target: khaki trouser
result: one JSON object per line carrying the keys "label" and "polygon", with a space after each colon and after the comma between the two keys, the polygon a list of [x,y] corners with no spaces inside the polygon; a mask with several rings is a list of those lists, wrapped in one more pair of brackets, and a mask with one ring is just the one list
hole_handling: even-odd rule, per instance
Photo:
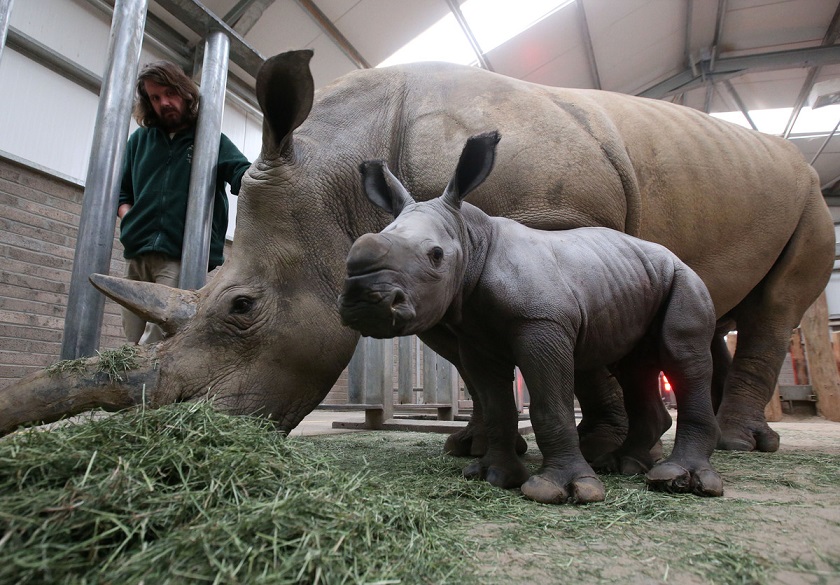
{"label": "khaki trouser", "polygon": [[[132,280],[162,284],[174,287],[178,286],[181,262],[159,253],[147,253],[127,261],[126,278]],[[124,307],[122,311],[124,332],[128,341],[137,344],[144,344],[156,342],[163,338],[163,332],[157,325],[147,322]]]}

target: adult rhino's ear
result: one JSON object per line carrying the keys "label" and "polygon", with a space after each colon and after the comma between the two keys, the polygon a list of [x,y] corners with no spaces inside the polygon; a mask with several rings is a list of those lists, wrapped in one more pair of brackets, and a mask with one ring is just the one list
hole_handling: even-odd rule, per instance
{"label": "adult rhino's ear", "polygon": [[267,59],[258,72],[256,80],[256,94],[261,109],[264,115],[262,148],[264,156],[271,158],[288,153],[291,147],[292,132],[304,122],[311,109],[314,97],[314,82],[309,66],[314,51],[308,50],[300,50],[283,53]]}
{"label": "adult rhino's ear", "polygon": [[391,172],[383,160],[373,160],[362,162],[359,168],[361,174],[363,189],[369,199],[376,205],[396,217],[400,214],[403,208],[414,200],[399,180]]}
{"label": "adult rhino's ear", "polygon": [[494,163],[496,146],[500,139],[499,131],[494,131],[473,136],[468,139],[463,149],[454,174],[442,196],[445,201],[454,207],[459,208],[464,198],[484,181],[491,171]]}

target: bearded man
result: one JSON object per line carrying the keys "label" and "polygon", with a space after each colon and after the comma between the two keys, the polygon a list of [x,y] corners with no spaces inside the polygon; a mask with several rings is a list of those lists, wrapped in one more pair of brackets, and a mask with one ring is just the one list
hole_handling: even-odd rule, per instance
{"label": "bearded man", "polygon": [[[138,75],[133,115],[140,127],[129,138],[124,162],[119,201],[120,237],[127,263],[126,278],[177,287],[185,227],[191,167],[199,105],[198,86],[177,66],[164,60],[145,65]],[[223,133],[220,139],[208,271],[222,264],[224,243],[228,222],[228,204],[224,183],[229,184],[233,194],[239,194],[241,178],[250,163]],[[123,325],[127,341],[136,343],[151,343],[164,337],[161,329],[123,308]]]}

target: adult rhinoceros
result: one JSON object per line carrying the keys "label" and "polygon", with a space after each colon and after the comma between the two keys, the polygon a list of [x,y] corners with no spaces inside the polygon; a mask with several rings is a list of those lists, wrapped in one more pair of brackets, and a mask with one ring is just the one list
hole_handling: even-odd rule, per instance
{"label": "adult rhinoceros", "polygon": [[[722,329],[737,325],[739,339],[718,412],[722,448],[771,451],[778,448],[778,435],[768,427],[763,414],[788,345],[791,330],[828,281],[834,255],[834,225],[820,193],[817,175],[788,142],[722,122],[690,108],[603,91],[562,89],[531,84],[475,68],[429,63],[353,72],[316,93],[309,67],[310,51],[293,51],[268,59],[257,77],[257,95],[265,117],[262,153],[244,177],[239,198],[236,237],[229,260],[206,286],[194,293],[103,277],[96,281],[108,294],[163,325],[172,336],[146,351],[148,370],[129,375],[129,382],[118,386],[109,381],[52,379],[42,373],[4,390],[0,396],[0,430],[7,431],[26,421],[51,419],[99,405],[118,407],[137,401],[142,393],[153,406],[215,394],[218,406],[234,413],[261,413],[275,419],[280,430],[289,431],[324,398],[352,356],[358,334],[342,325],[335,305],[344,277],[344,262],[352,242],[363,233],[381,230],[391,218],[372,209],[362,192],[356,167],[365,159],[384,159],[419,200],[437,196],[445,187],[452,170],[439,161],[456,159],[467,136],[496,128],[506,137],[499,148],[495,173],[472,196],[472,202],[489,214],[508,217],[533,227],[553,230],[584,226],[606,226],[666,245],[701,276],[711,293]],[[473,432],[483,425],[478,411],[470,427],[447,442],[454,452],[469,450]],[[457,364],[457,355],[445,333],[431,331],[423,339]],[[716,344],[718,366],[727,362],[721,337]],[[609,441],[609,432],[590,424],[591,435]],[[600,403],[601,417],[620,411]],[[588,380],[608,387],[609,379]]]}

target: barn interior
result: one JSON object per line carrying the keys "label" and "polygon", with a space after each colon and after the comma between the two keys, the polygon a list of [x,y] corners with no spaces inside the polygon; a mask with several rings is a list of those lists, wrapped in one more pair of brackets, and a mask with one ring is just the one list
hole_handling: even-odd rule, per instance
{"label": "barn interior", "polygon": [[[309,49],[316,91],[355,71],[418,61],[448,61],[547,86],[601,90],[672,102],[791,142],[818,173],[821,191],[840,235],[840,0],[0,0],[0,391],[57,362],[113,351],[125,344],[120,306],[86,284],[93,272],[121,275],[125,272],[113,197],[126,139],[138,126],[129,114],[137,67],[160,58],[177,64],[200,85],[212,133],[224,132],[251,162],[261,155],[264,117],[256,96],[256,75],[266,59],[288,50]],[[696,524],[710,527],[698,552],[674,553],[666,540],[678,541],[682,511],[657,498],[654,510],[639,510],[637,488],[626,479],[607,479],[611,516],[597,516],[596,531],[616,527],[629,550],[624,568],[590,570],[573,552],[559,556],[574,579],[590,582],[669,582],[669,561],[674,566],[670,582],[829,582],[840,577],[836,549],[838,427],[840,423],[840,269],[836,244],[834,268],[824,293],[793,333],[775,392],[764,414],[784,434],[777,478],[769,479],[765,459],[742,459],[739,454],[714,455],[727,483],[727,504],[749,502],[742,508],[701,509]],[[322,403],[294,432],[295,437],[341,433],[306,446],[306,457],[317,460],[319,448],[335,449],[334,467],[345,471],[326,498],[341,503],[346,490],[360,507],[366,498],[355,489],[366,481],[356,469],[373,461],[385,442],[392,451],[386,474],[430,472],[446,486],[461,464],[427,462],[440,452],[439,435],[463,428],[474,405],[455,368],[413,336],[395,342],[362,338],[351,362]],[[469,582],[477,574],[486,582],[555,582],[561,565],[535,570],[530,555],[495,542],[480,553],[484,569],[459,576],[458,557],[436,567],[392,574],[378,566],[360,577],[318,565],[366,530],[301,538],[302,559],[287,582]],[[230,582],[261,582],[240,557],[259,565],[239,534],[231,536],[232,566],[210,563],[181,577]],[[525,522],[568,533],[581,516],[528,516],[508,501],[503,526],[478,513],[489,534],[509,530],[530,547]],[[59,480],[71,487],[99,477],[106,495],[130,464],[95,475],[96,444],[78,469]],[[160,436],[167,441],[181,423],[220,427],[230,422],[192,409],[186,414],[158,413]],[[528,465],[539,466],[529,418],[529,393],[519,372],[513,386],[521,433],[530,443]],[[27,564],[34,580],[55,578],[43,555],[0,563],[0,579],[20,579]],[[19,517],[0,514],[0,559],[12,547],[42,551],[19,540]],[[461,502],[495,497],[460,486],[439,491],[450,512]],[[412,512],[426,488],[420,482],[418,491],[375,499]],[[71,516],[82,500],[44,504],[33,517]],[[718,515],[756,523],[746,539],[715,523]],[[128,538],[110,550],[103,572],[118,566],[136,543]],[[586,549],[612,559],[616,543],[575,535]],[[190,225],[190,240],[201,267],[206,226]],[[237,196],[228,193],[230,213],[226,250],[236,241]],[[57,443],[36,456],[58,470],[64,453]],[[163,509],[157,502],[148,512],[129,511],[117,532],[141,517],[143,523]],[[670,381],[662,376],[659,389],[671,415],[677,417]],[[398,531],[383,527],[377,511],[373,541],[391,535],[408,550]],[[373,429],[407,431],[397,440],[353,431]],[[273,444],[258,457],[298,457]],[[209,276],[198,268],[185,288],[200,288]],[[456,534],[443,546],[467,559]],[[771,552],[761,556],[762,538],[778,533]],[[235,502],[251,487],[229,480]],[[328,503],[321,502],[300,523],[313,523]],[[325,480],[320,467],[306,478],[308,487]],[[446,555],[424,540],[421,556]],[[0,500],[24,488],[0,486]],[[209,520],[186,538],[218,527]],[[738,346],[736,330],[725,339],[731,352]],[[17,462],[6,475],[29,476]],[[144,531],[138,550],[154,550]],[[414,481],[382,482],[391,491]],[[274,514],[274,499],[259,514]],[[99,540],[82,564],[95,558]],[[663,521],[668,538],[656,535]],[[354,551],[355,559],[375,554]],[[323,537],[323,550],[311,544]]]}

